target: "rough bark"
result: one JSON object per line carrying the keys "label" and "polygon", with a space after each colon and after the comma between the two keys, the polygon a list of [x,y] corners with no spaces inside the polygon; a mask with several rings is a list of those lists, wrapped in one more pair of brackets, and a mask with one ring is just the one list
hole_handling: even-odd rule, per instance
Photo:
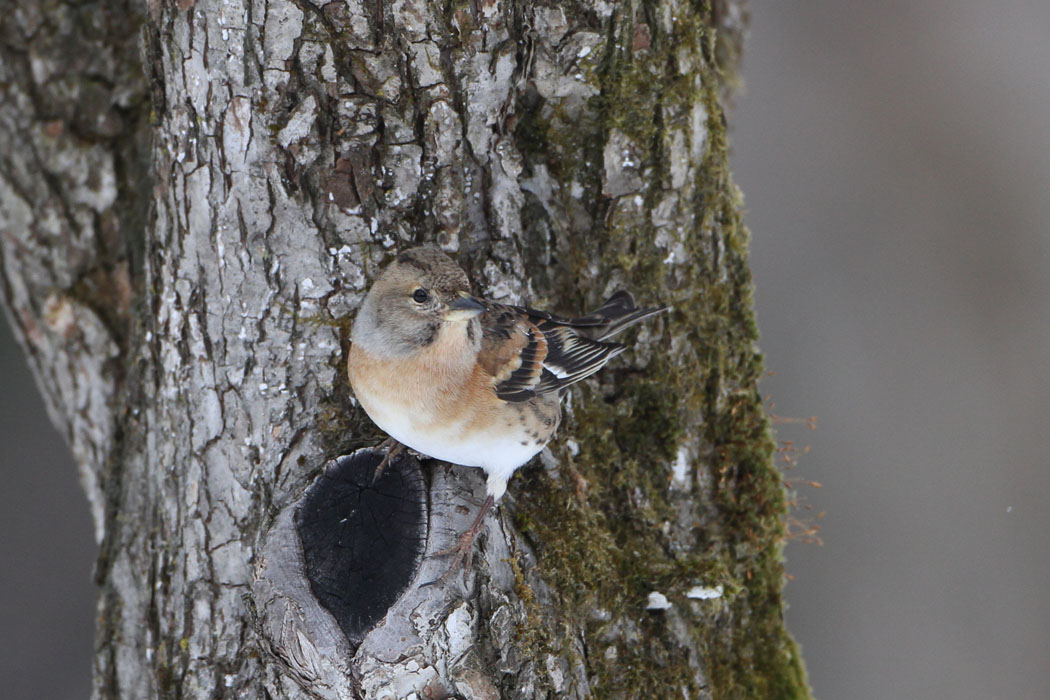
{"label": "rough bark", "polygon": [[[69,438],[92,507],[100,546],[96,697],[279,697],[366,698],[807,697],[804,673],[781,616],[783,487],[772,465],[773,445],[755,384],[762,369],[751,308],[746,236],[727,165],[722,72],[739,50],[742,10],[735,2],[471,2],[272,0],[153,0],[144,8],[132,3],[24,3],[3,20],[0,148],[0,256],[3,298],[55,422]],[[329,459],[381,439],[351,397],[343,371],[348,323],[376,270],[401,246],[431,242],[458,256],[482,295],[569,312],[588,308],[619,287],[675,308],[632,336],[634,349],[571,395],[559,440],[512,481],[508,496],[483,531],[472,572],[443,586],[419,587],[442,572],[442,560],[426,556],[384,621],[362,639],[349,639],[311,593],[294,524],[295,508]],[[479,470],[425,463],[429,555],[442,549],[466,526],[484,489]],[[670,607],[647,611],[651,592],[665,595]]]}

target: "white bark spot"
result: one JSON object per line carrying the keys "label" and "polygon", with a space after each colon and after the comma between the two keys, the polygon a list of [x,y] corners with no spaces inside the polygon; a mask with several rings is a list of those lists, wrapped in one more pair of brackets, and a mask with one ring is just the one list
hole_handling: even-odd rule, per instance
{"label": "white bark spot", "polygon": [[658,611],[670,609],[672,606],[665,595],[659,592],[653,592],[649,593],[646,609],[651,610]]}
{"label": "white bark spot", "polygon": [[675,461],[672,466],[673,474],[672,483],[679,488],[687,489],[690,484],[691,466],[689,462],[688,449],[683,445],[678,448]]}
{"label": "white bark spot", "polygon": [[686,597],[692,599],[716,599],[722,597],[724,592],[724,585],[718,585],[713,587],[696,586],[692,588],[686,593]]}

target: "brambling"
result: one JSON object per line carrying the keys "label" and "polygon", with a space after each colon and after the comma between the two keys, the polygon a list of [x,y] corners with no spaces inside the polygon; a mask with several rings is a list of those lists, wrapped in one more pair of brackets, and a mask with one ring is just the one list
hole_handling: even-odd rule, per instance
{"label": "brambling", "polygon": [[468,277],[456,263],[437,248],[421,247],[401,252],[374,282],[359,310],[353,326],[347,372],[356,397],[371,419],[396,441],[420,453],[450,463],[483,468],[487,475],[487,496],[473,525],[461,536],[458,547],[442,553],[458,553],[449,573],[461,562],[469,569],[473,541],[488,510],[504,495],[510,476],[549,443],[560,422],[560,400],[570,385],[595,373],[627,347],[605,339],[666,308],[638,308],[629,292],[619,291],[594,312],[579,318],[564,318],[530,308],[483,301],[470,294]]}

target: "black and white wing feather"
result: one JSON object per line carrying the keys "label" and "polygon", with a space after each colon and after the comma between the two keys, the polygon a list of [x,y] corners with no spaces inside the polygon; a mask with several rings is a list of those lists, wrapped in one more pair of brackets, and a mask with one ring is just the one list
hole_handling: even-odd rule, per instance
{"label": "black and white wing feather", "polygon": [[638,309],[630,293],[623,291],[614,295],[595,311],[583,317],[571,319],[526,307],[491,304],[489,311],[482,315],[483,340],[478,362],[492,377],[497,396],[508,401],[526,401],[538,395],[558,392],[598,371],[611,359],[625,350],[625,346],[604,339],[661,311],[664,307]]}

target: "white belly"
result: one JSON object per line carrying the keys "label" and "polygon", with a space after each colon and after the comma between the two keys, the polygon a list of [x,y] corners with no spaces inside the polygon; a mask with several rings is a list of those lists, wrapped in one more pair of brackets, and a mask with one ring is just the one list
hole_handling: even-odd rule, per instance
{"label": "white belly", "polygon": [[524,446],[519,438],[508,434],[479,431],[464,431],[461,422],[452,422],[438,429],[431,425],[422,425],[414,419],[410,408],[369,400],[359,394],[359,399],[372,420],[383,430],[396,440],[416,451],[433,458],[459,465],[484,468],[488,477],[489,493],[498,500],[505,491],[506,483],[516,469],[527,462],[542,449],[545,444],[526,439]]}

